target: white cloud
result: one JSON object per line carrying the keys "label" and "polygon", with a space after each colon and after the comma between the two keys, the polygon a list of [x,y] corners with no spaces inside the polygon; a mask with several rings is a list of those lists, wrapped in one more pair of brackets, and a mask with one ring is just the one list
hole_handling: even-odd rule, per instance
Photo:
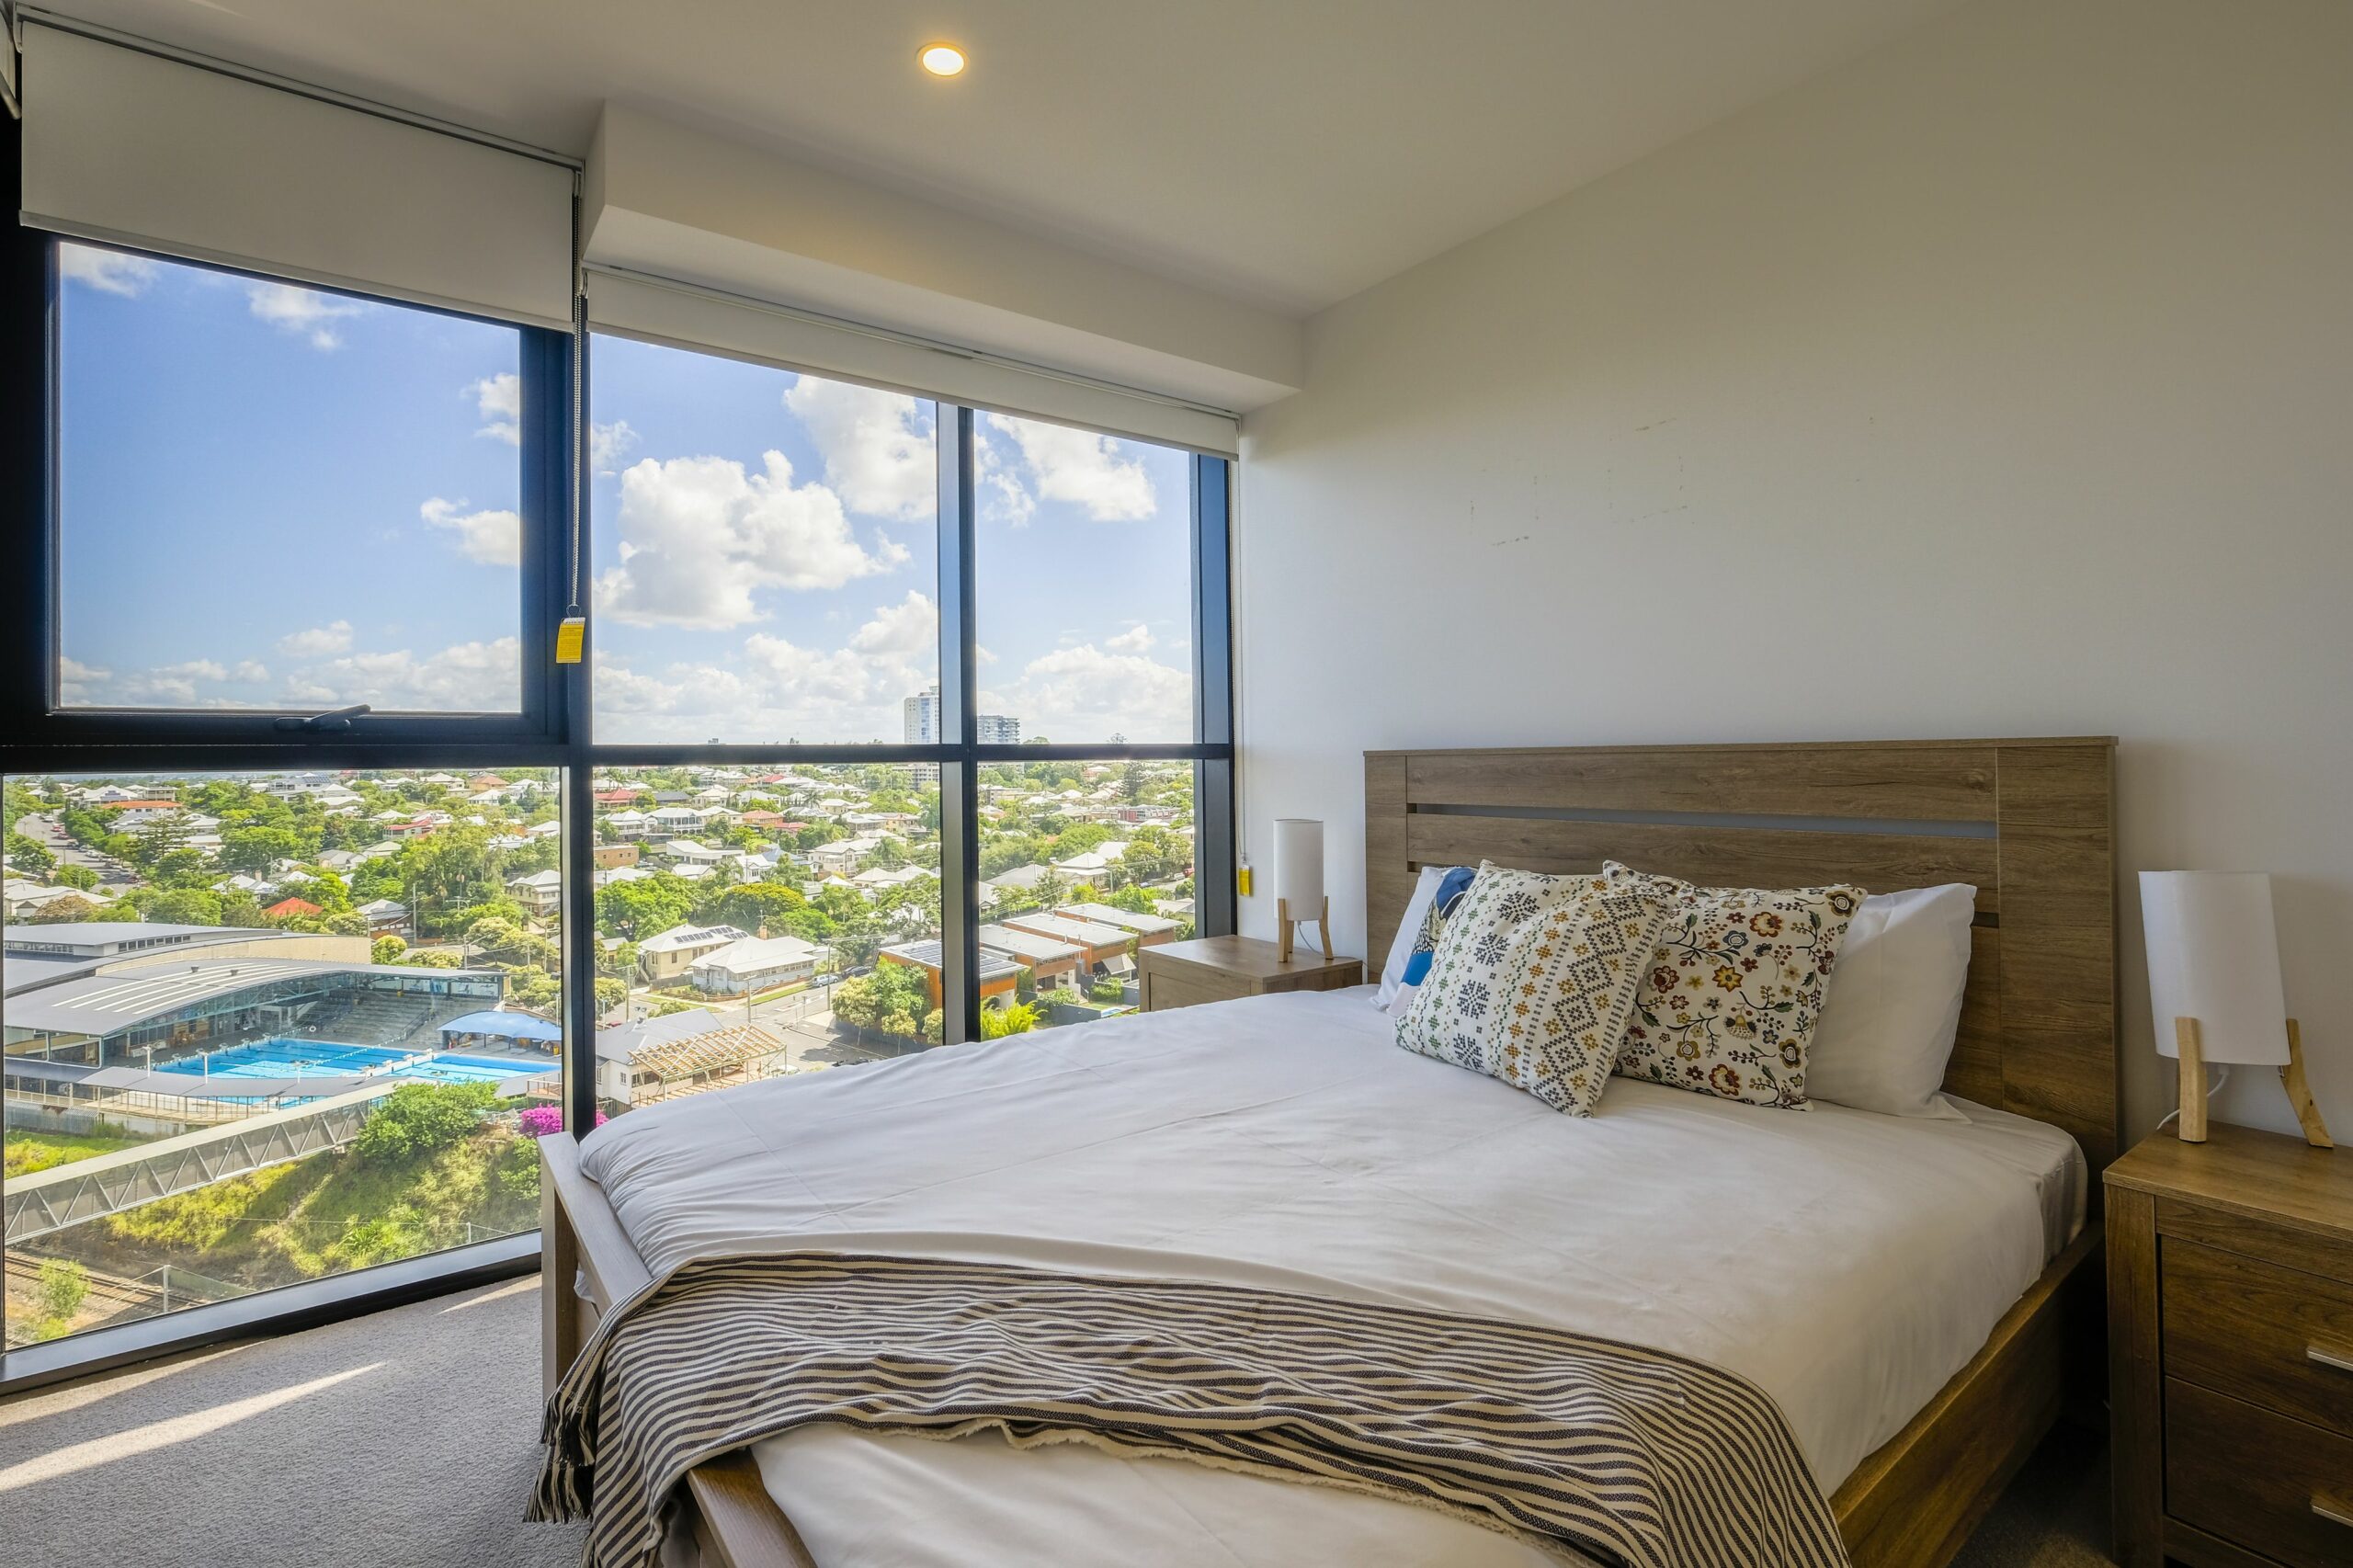
{"label": "white cloud", "polygon": [[932,434],[921,424],[922,405],[913,397],[803,375],[783,396],[784,405],[804,424],[822,458],[825,479],[849,510],[864,515],[900,519],[928,517],[936,511],[937,460]]}
{"label": "white cloud", "polygon": [[59,661],[60,699],[66,706],[85,706],[102,702],[101,694],[112,680],[111,668],[88,665],[62,654]]}
{"label": "white cloud", "polygon": [[298,671],[289,683],[288,696],[295,701],[324,706],[367,702],[381,710],[514,711],[519,701],[520,643],[514,636],[491,641],[459,643],[421,658],[408,650],[348,654]]}
{"label": "white cloud", "polygon": [[77,281],[105,292],[133,298],[144,292],[160,273],[157,264],[148,258],[65,243],[59,249],[61,274],[67,280]]}
{"label": "white cloud", "polygon": [[979,494],[981,520],[1017,528],[1027,526],[1037,504],[998,441],[992,437],[987,419],[975,427],[975,476]]}
{"label": "white cloud", "polygon": [[1192,723],[1192,679],[1187,671],[1162,665],[1139,653],[1107,652],[1090,642],[1059,649],[1031,661],[1009,687],[981,693],[982,710],[1019,717],[1025,736],[1042,736],[1057,742],[1102,741],[1117,734],[1136,743],[1189,740]]}
{"label": "white cloud", "polygon": [[1151,517],[1157,507],[1152,477],[1139,460],[1122,457],[1120,443],[1112,437],[1072,427],[989,415],[986,423],[1014,438],[1037,482],[1037,494],[1045,499],[1077,504],[1095,520],[1129,520]]}
{"label": "white cloud", "polygon": [[925,595],[912,590],[897,604],[881,606],[838,651],[824,653],[767,632],[751,632],[733,654],[719,660],[674,662],[656,672],[642,672],[600,652],[596,676],[601,734],[631,740],[800,740],[813,742],[897,741],[903,733],[901,703],[937,678],[938,608]]}
{"label": "white cloud", "polygon": [[512,372],[501,372],[469,384],[464,394],[473,397],[483,423],[475,434],[519,445],[522,392],[518,374]]}
{"label": "white cloud", "polygon": [[764,472],[747,473],[742,463],[714,456],[641,460],[624,472],[619,520],[620,562],[596,582],[598,608],[627,624],[725,629],[762,619],[753,597],[757,587],[833,590],[905,559],[903,551],[870,555],[853,535],[836,494],[821,484],[793,485],[791,464],[782,452],[766,452]]}
{"label": "white cloud", "polygon": [[[514,711],[519,696],[519,640],[509,637],[492,642],[461,643],[421,658],[408,651],[349,653],[304,664],[282,678],[264,700],[316,708],[365,701],[381,709]],[[235,708],[255,706],[255,698],[224,696],[216,689],[223,684],[270,685],[273,674],[262,661],[249,659],[228,665],[213,659],[195,659],[119,675],[111,669],[63,658],[60,665],[62,695],[68,705],[92,706]],[[282,638],[281,650],[300,644],[306,653],[339,652],[350,646],[347,622]]]}
{"label": "white cloud", "polygon": [[514,510],[495,509],[464,512],[465,502],[433,497],[420,506],[420,515],[429,526],[455,533],[460,551],[470,560],[489,565],[519,566],[519,516]]}
{"label": "white cloud", "polygon": [[248,285],[249,306],[253,316],[307,339],[313,347],[327,352],[342,347],[343,338],[331,322],[362,313],[368,308],[361,302],[278,282],[257,282]]}
{"label": "white cloud", "polygon": [[1154,646],[1154,639],[1147,625],[1139,620],[1128,631],[1105,639],[1104,647],[1115,653],[1144,653]]}
{"label": "white cloud", "polygon": [[592,424],[590,435],[590,459],[592,471],[599,474],[608,474],[617,472],[621,460],[638,445],[639,436],[624,418],[607,424]]}
{"label": "white cloud", "polygon": [[218,683],[230,677],[228,670],[220,663],[206,659],[191,660],[118,676],[113,670],[61,660],[61,692],[67,704],[122,707],[186,707],[199,704],[199,683]]}
{"label": "white cloud", "polygon": [[295,657],[309,658],[347,651],[352,646],[353,628],[347,620],[338,619],[324,626],[293,632],[278,640],[277,646],[280,652]]}

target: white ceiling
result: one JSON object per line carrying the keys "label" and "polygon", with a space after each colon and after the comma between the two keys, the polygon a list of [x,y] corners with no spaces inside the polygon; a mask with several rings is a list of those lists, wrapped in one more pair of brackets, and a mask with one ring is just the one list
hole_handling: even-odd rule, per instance
{"label": "white ceiling", "polygon": [[[601,101],[610,98],[962,208],[1259,304],[1299,313],[1320,309],[1949,8],[1957,0],[696,0],[624,6],[610,0],[51,0],[56,11],[575,153],[584,153]],[[916,45],[938,37],[968,46],[972,67],[953,83],[924,77],[912,62]]]}

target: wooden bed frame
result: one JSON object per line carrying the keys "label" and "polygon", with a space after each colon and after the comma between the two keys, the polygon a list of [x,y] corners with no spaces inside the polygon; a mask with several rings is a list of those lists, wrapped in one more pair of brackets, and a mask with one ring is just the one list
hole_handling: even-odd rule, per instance
{"label": "wooden bed frame", "polygon": [[[1887,889],[1967,881],[1981,890],[1969,981],[1948,1089],[2063,1128],[2081,1143],[2091,1167],[2090,1203],[2119,1143],[2111,738],[1392,752],[1366,753],[1366,881],[1370,951],[1385,954],[1420,867],[1490,860],[1535,870],[1592,870],[1605,857],[1707,882],[1786,886],[1845,880]],[[1984,1346],[1896,1437],[1865,1459],[1830,1499],[1857,1568],[1943,1568],[2068,1403],[2096,1412],[2101,1368],[2098,1248],[2102,1233],[2095,1218],[1996,1325]],[[551,1391],[602,1312],[648,1282],[648,1272],[567,1139],[543,1142],[543,1374]],[[818,1568],[792,1525],[769,1497],[746,1453],[701,1465],[682,1486],[678,1505],[707,1568]]]}

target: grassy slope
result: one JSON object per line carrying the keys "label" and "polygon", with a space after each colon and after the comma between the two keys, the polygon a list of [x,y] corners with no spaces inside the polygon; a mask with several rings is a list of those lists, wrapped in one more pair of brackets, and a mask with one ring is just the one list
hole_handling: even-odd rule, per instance
{"label": "grassy slope", "polygon": [[151,1203],[82,1229],[76,1250],[96,1267],[136,1274],[167,1262],[257,1290],[465,1244],[471,1220],[478,1236],[528,1229],[537,1222],[537,1152],[530,1141],[500,1130],[481,1134],[417,1160],[369,1161],[348,1147]]}
{"label": "grassy slope", "polygon": [[5,1158],[0,1158],[0,1175],[10,1177],[28,1175],[63,1164],[97,1156],[132,1147],[150,1140],[138,1137],[19,1131],[11,1129],[6,1135]]}

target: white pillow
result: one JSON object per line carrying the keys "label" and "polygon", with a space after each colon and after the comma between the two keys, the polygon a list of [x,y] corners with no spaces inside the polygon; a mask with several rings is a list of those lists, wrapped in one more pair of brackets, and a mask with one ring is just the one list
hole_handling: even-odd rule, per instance
{"label": "white pillow", "polygon": [[1976,889],[1963,883],[1868,896],[1848,926],[1808,1054],[1806,1089],[1810,1097],[1899,1117],[1966,1120],[1967,1117],[1938,1094],[1955,1041],[1969,964]]}
{"label": "white pillow", "polygon": [[[1373,1005],[1378,1010],[1401,1014],[1427,973],[1445,916],[1456,904],[1476,873],[1475,868],[1423,867],[1382,969]],[[1438,907],[1441,886],[1446,887],[1446,904]]]}

